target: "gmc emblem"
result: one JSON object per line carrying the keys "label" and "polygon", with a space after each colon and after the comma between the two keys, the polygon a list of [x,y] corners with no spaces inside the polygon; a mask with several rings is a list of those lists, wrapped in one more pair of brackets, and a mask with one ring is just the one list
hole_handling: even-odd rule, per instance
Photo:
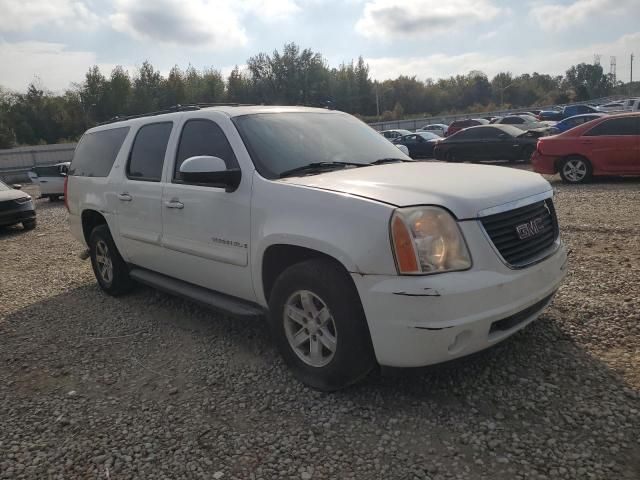
{"label": "gmc emblem", "polygon": [[516,229],[519,239],[522,240],[532,237],[541,232],[544,228],[543,219],[539,217],[525,223],[516,226]]}

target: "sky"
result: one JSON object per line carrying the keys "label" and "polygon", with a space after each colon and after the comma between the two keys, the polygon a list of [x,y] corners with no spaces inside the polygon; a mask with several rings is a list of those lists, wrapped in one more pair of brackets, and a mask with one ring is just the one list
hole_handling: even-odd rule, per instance
{"label": "sky", "polygon": [[22,92],[34,79],[51,91],[61,92],[75,82],[81,82],[90,65],[98,65],[106,75],[118,64],[132,71],[147,59],[165,75],[174,64],[184,69],[190,64],[199,69],[213,67],[227,74],[234,65],[243,65],[250,56],[279,49],[288,42],[322,53],[331,67],[363,56],[370,67],[372,77],[379,80],[405,75],[434,79],[481,70],[491,77],[498,72],[563,74],[570,65],[582,62],[592,63],[597,53],[606,73],[610,68],[610,56],[616,56],[618,78],[628,82],[630,53],[637,56],[635,79],[640,79],[640,0],[234,0],[0,0],[0,86]]}

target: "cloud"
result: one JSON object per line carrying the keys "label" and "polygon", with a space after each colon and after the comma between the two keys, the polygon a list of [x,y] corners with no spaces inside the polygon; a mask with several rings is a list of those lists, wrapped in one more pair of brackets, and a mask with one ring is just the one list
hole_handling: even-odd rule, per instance
{"label": "cloud", "polygon": [[[435,79],[464,74],[472,70],[481,70],[490,77],[502,71],[508,71],[516,74],[537,72],[551,74],[562,74],[572,65],[583,62],[588,63],[593,62],[593,51],[601,52],[606,55],[623,55],[627,58],[632,51],[640,51],[640,32],[622,36],[614,42],[588,45],[578,49],[562,51],[536,51],[518,56],[512,55],[502,56],[479,52],[470,52],[458,55],[435,54],[423,57],[392,57],[366,58],[365,61],[369,64],[372,77],[381,80],[396,77],[400,75],[415,76],[423,80],[430,78]],[[618,78],[628,78],[628,65],[618,63]]]}
{"label": "cloud", "polygon": [[180,45],[216,49],[237,45],[245,45],[247,41],[246,33],[240,23],[236,12],[230,8],[228,3],[223,1],[189,0],[156,0],[152,2],[145,2],[137,0],[115,0],[116,12],[109,17],[114,29],[129,34],[137,39],[150,40],[166,44]]}
{"label": "cloud", "polygon": [[603,15],[620,14],[630,12],[631,7],[638,7],[637,0],[575,0],[568,4],[541,2],[532,3],[528,14],[537,22],[542,29],[550,31],[557,31],[572,27],[600,17]]}
{"label": "cloud", "polygon": [[32,29],[37,26],[48,25],[63,26],[77,28],[92,28],[100,22],[99,17],[93,13],[84,1],[74,0],[30,0],[26,1],[8,0],[0,0],[0,32],[18,32]]}
{"label": "cloud", "polygon": [[46,88],[55,91],[60,91],[68,87],[71,79],[80,81],[90,66],[96,63],[96,55],[92,52],[67,50],[64,45],[56,43],[36,42],[27,41],[14,43],[0,42],[0,64],[13,66],[3,69],[2,80],[2,86],[19,91],[24,91],[29,83],[39,78]]}
{"label": "cloud", "polygon": [[501,13],[501,9],[495,6],[492,0],[415,0],[411,1],[403,0],[371,0],[365,4],[362,16],[357,22],[355,28],[358,33],[366,37],[374,38],[423,37],[442,32],[449,31],[453,28],[465,25],[491,20]]}
{"label": "cloud", "polygon": [[114,29],[128,34],[135,38],[168,44],[215,50],[225,49],[247,45],[248,35],[242,24],[245,16],[254,16],[264,22],[276,22],[286,20],[301,10],[295,0],[250,0],[236,1],[214,0],[156,0],[150,3],[138,0],[114,0],[115,11],[109,18]]}
{"label": "cloud", "polygon": [[235,7],[240,9],[244,14],[248,15],[252,14],[265,21],[272,22],[286,20],[292,16],[300,12],[301,8],[296,0],[245,0],[241,1],[235,1]]}

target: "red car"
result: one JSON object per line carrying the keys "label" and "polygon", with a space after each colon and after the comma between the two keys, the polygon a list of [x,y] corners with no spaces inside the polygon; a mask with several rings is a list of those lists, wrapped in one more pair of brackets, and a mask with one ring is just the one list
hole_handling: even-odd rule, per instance
{"label": "red car", "polygon": [[593,176],[604,175],[640,175],[640,114],[621,114],[601,117],[554,136],[539,138],[537,148],[530,160],[535,172],[546,174],[559,173],[565,183],[581,183],[589,181]]}
{"label": "red car", "polygon": [[473,126],[484,125],[489,124],[489,121],[485,119],[468,119],[464,120],[457,120],[453,122],[449,125],[447,130],[445,133],[445,138],[463,129]]}

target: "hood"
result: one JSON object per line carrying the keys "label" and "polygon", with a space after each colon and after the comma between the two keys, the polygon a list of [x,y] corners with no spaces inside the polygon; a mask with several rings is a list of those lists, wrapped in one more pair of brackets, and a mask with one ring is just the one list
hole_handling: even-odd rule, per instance
{"label": "hood", "polygon": [[8,190],[0,190],[0,202],[14,200],[22,198],[31,198],[29,195],[22,191],[13,189]]}
{"label": "hood", "polygon": [[485,165],[440,163],[436,162],[411,162],[348,169],[300,177],[291,177],[279,180],[280,182],[350,194],[375,200],[397,206],[428,205],[436,205],[446,207],[459,219],[476,218],[479,211],[552,190],[551,186],[541,175],[517,169]]}

